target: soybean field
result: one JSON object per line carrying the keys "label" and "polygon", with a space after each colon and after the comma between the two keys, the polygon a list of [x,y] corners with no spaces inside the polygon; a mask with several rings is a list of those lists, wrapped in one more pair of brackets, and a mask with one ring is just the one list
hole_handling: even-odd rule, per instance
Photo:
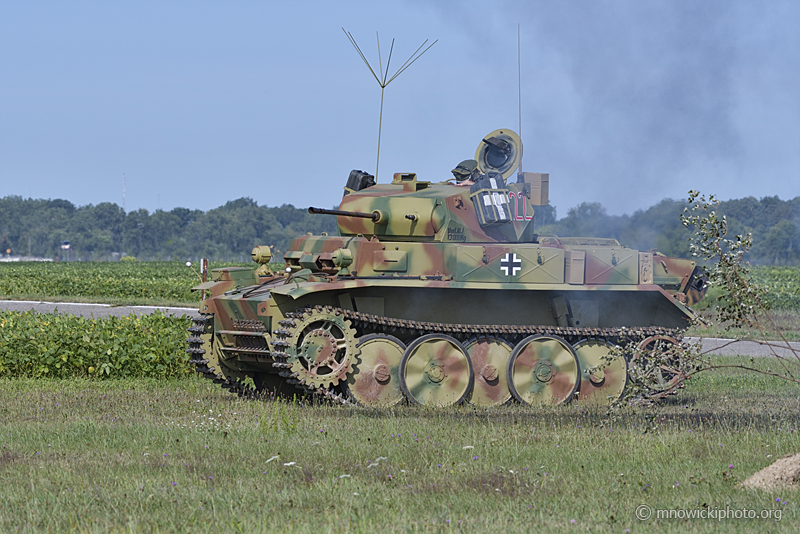
{"label": "soybean field", "polygon": [[[191,292],[191,287],[200,283],[199,263],[189,267],[183,262],[130,262],[28,262],[0,263],[0,299],[73,300],[83,302],[112,302],[122,304],[170,304],[196,305],[200,295]],[[232,265],[256,268],[253,262],[246,264],[210,264],[209,269]]]}

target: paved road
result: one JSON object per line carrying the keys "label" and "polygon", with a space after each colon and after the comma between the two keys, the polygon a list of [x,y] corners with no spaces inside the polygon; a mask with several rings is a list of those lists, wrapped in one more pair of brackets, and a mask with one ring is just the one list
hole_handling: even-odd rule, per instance
{"label": "paved road", "polygon": [[98,318],[111,316],[144,315],[153,313],[158,309],[166,314],[179,317],[184,315],[197,316],[198,312],[197,308],[138,306],[113,306],[106,304],[66,303],[58,303],[39,301],[15,301],[1,300],[0,309],[18,311],[33,311],[41,313],[51,313],[56,310],[62,313]]}
{"label": "paved road", "polygon": [[[153,313],[156,309],[173,316],[198,316],[197,308],[137,306],[113,306],[104,304],[58,303],[34,301],[16,301],[0,300],[0,309],[23,311],[34,311],[42,313],[50,313],[57,309],[58,312],[97,318],[111,316],[121,316],[133,314],[141,315]],[[793,357],[792,351],[787,347],[775,342],[770,346],[766,344],[752,341],[738,341],[730,339],[702,338],[702,345],[703,351],[718,355],[740,355],[750,357],[760,357],[778,355],[785,357]],[[789,344],[795,351],[800,358],[800,342],[794,342]],[[685,338],[689,341],[696,343],[699,338]]]}

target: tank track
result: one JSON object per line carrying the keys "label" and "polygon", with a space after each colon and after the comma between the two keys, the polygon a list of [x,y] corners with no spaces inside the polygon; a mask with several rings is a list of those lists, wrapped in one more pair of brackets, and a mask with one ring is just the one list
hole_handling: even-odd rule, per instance
{"label": "tank track", "polygon": [[450,324],[397,319],[329,306],[316,305],[303,308],[296,308],[295,312],[286,314],[286,318],[278,323],[281,328],[273,332],[274,337],[273,346],[276,350],[271,354],[276,362],[272,365],[281,370],[281,376],[305,391],[340,404],[351,404],[340,394],[335,394],[325,388],[316,388],[304,383],[298,375],[289,371],[288,355],[285,351],[288,346],[287,340],[291,335],[297,320],[309,311],[314,311],[341,315],[362,331],[415,336],[433,333],[444,333],[459,339],[467,339],[474,336],[496,335],[508,339],[514,339],[536,334],[556,335],[572,342],[587,338],[602,338],[619,342],[639,341],[654,335],[672,336],[680,342],[681,338],[677,330],[661,327],[609,328],[591,328],[525,325],[521,326]]}
{"label": "tank track", "polygon": [[192,319],[192,325],[187,330],[191,336],[185,341],[189,344],[185,352],[190,355],[189,363],[195,366],[195,370],[205,378],[241,397],[253,395],[251,391],[238,381],[233,381],[218,372],[214,366],[209,366],[210,360],[205,357],[206,352],[203,346],[205,342],[201,336],[205,333],[209,333],[209,328],[213,320],[213,314],[202,314],[201,312],[200,317],[196,317]]}
{"label": "tank track", "polygon": [[[329,306],[317,305],[297,309],[289,313],[278,323],[280,328],[273,331],[273,366],[285,380],[307,394],[339,404],[346,405],[352,404],[347,398],[324,387],[316,387],[305,383],[299,375],[290,371],[291,367],[286,349],[296,323],[304,314],[313,311],[340,315],[351,322],[356,329],[361,331],[409,336],[442,333],[464,340],[474,336],[498,336],[514,341],[530,335],[556,335],[572,343],[588,338],[601,338],[618,343],[627,343],[639,341],[651,336],[671,336],[679,342],[683,339],[679,330],[661,327],[586,328],[538,325],[479,325],[426,322],[392,318]],[[192,326],[188,330],[191,335],[187,341],[189,348],[185,351],[193,357],[190,361],[202,375],[234,393],[243,396],[249,393],[241,384],[230,380],[208,365],[210,360],[203,358],[205,351],[202,347],[203,341],[200,335],[206,331],[212,315],[202,313],[200,318],[194,318]],[[653,399],[669,394],[654,392]]]}
{"label": "tank track", "polygon": [[[205,342],[201,336],[205,333],[209,333],[209,328],[213,320],[213,314],[202,314],[192,319],[192,324],[187,330],[191,336],[186,340],[188,347],[185,352],[190,355],[189,363],[195,366],[195,371],[207,379],[236,395],[243,397],[249,397],[253,395],[252,391],[239,382],[231,380],[218,371],[205,356],[207,351],[203,348]],[[287,377],[287,383],[294,384],[305,393],[325,399],[338,404],[352,404],[340,394],[335,394],[324,388],[314,388],[304,384],[292,377],[289,373],[282,371],[279,376]],[[272,356],[276,359],[276,363],[272,365],[277,368],[284,368],[284,364],[277,363],[277,359],[283,354],[285,362],[285,353],[273,352]],[[294,314],[287,314],[287,317],[294,316]],[[292,365],[286,365],[288,369]]]}
{"label": "tank track", "polygon": [[386,333],[395,333],[417,335],[423,335],[431,333],[444,333],[459,339],[465,339],[478,335],[495,335],[508,338],[522,337],[537,334],[556,335],[566,339],[579,339],[601,337],[608,339],[634,339],[657,335],[677,336],[677,330],[659,327],[615,328],[590,328],[526,325],[517,326],[511,325],[482,325],[435,323],[397,319],[326,306],[315,306],[310,308],[343,314],[344,318],[352,321],[354,326]]}

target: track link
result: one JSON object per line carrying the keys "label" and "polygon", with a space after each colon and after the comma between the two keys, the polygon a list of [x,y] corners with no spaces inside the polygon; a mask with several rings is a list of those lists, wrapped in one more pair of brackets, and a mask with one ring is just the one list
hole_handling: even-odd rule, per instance
{"label": "track link", "polygon": [[235,394],[241,397],[252,395],[252,391],[246,388],[240,382],[231,380],[218,372],[215,366],[209,365],[210,361],[206,356],[206,350],[202,347],[206,342],[200,337],[204,334],[210,334],[213,323],[213,314],[200,314],[200,317],[192,318],[192,325],[187,330],[191,336],[186,340],[188,347],[185,352],[191,356],[189,363],[194,365],[196,371],[206,378]]}

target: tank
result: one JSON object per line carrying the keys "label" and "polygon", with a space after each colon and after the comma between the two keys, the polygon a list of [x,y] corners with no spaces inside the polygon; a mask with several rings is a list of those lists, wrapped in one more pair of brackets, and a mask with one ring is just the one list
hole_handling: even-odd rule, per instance
{"label": "tank", "polygon": [[[373,176],[361,171],[350,172],[338,210],[309,208],[309,212],[338,219],[338,235],[305,235],[297,238],[284,256],[285,270],[271,271],[272,252],[266,245],[252,250],[257,269],[234,267],[212,270],[212,280],[192,288],[204,295],[190,331],[188,352],[199,373],[239,395],[308,393],[344,403],[383,407],[404,403],[445,406],[466,402],[479,406],[499,406],[510,402],[558,404],[571,401],[606,404],[624,394],[632,363],[611,349],[632,344],[650,348],[679,343],[682,330],[696,317],[689,306],[703,297],[705,289],[695,261],[668,257],[654,251],[635,251],[611,239],[536,234],[534,210],[548,204],[549,174],[516,172],[522,156],[522,143],[515,132],[501,128],[481,139],[474,159],[462,161],[453,171],[453,178],[438,182],[423,181],[415,173],[395,173],[390,184],[377,184]],[[653,394],[673,392],[683,378],[678,369],[664,369]]]}

